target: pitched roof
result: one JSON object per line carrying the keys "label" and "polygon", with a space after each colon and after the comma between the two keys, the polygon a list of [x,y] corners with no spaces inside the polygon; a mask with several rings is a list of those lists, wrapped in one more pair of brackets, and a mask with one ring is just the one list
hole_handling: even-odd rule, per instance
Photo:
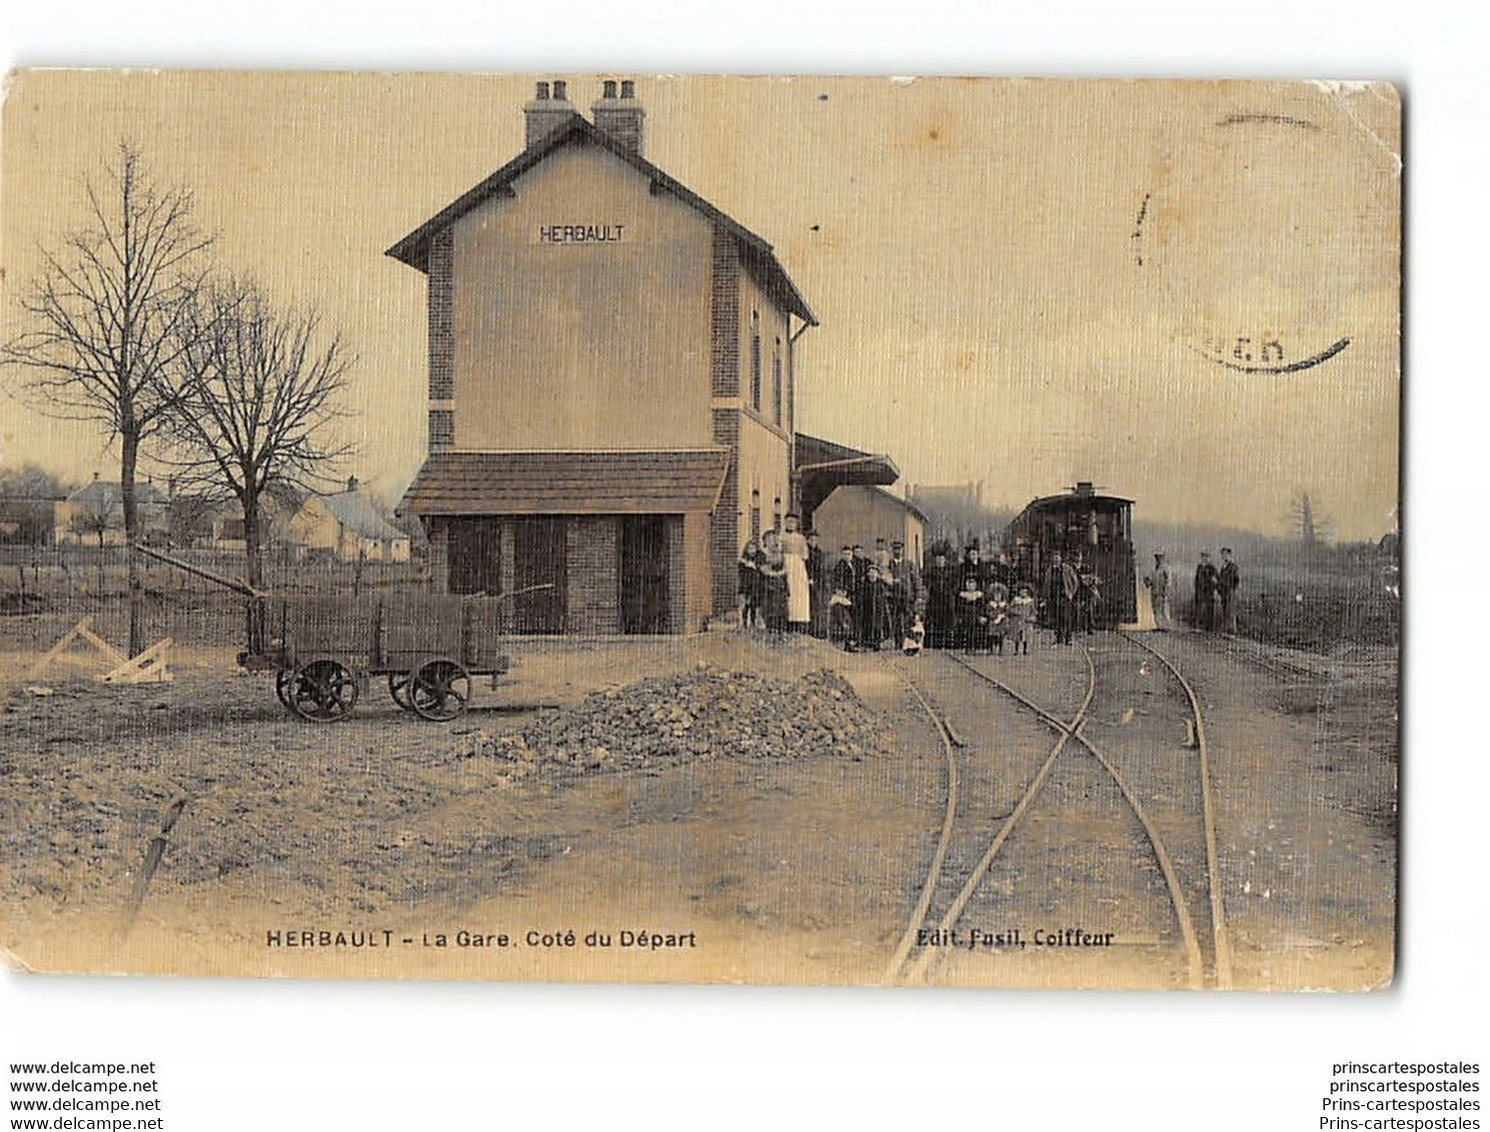
{"label": "pitched roof", "polygon": [[596,144],[651,179],[653,192],[666,192],[687,204],[729,233],[739,245],[743,261],[759,276],[774,300],[809,324],[816,326],[819,322],[775,256],[771,245],[698,195],[576,113],[569,121],[506,164],[387,249],[385,254],[427,273],[429,245],[433,237],[481,204],[495,196],[513,196],[512,182],[563,146],[574,144]]}
{"label": "pitched roof", "polygon": [[[95,480],[67,494],[67,502],[93,507],[106,506],[122,506],[122,488],[119,482]],[[166,495],[149,482],[139,481],[135,483],[136,504],[151,505],[164,504],[168,502]]]}
{"label": "pitched roof", "polygon": [[359,491],[354,490],[325,495],[312,496],[323,504],[341,526],[365,538],[384,540],[409,539],[409,535],[391,524],[380,512],[376,504],[366,495]]}
{"label": "pitched roof", "polygon": [[913,500],[895,494],[880,486],[872,486],[870,489],[919,518],[924,523],[930,523],[930,516]]}
{"label": "pitched roof", "polygon": [[645,450],[574,452],[450,452],[430,455],[408,490],[400,509],[421,515],[672,514],[713,510],[719,499],[729,462],[729,450],[722,448],[678,450]]}

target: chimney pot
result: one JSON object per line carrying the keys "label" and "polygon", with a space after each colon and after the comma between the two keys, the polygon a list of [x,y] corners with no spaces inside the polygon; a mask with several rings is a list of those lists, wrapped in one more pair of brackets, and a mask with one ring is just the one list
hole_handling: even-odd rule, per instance
{"label": "chimney pot", "polygon": [[613,80],[604,80],[602,97],[592,107],[594,125],[630,152],[640,155],[643,149],[643,130],[645,111],[635,96],[635,86],[632,80],[620,80],[620,99],[616,98],[617,83]]}
{"label": "chimney pot", "polygon": [[567,83],[563,80],[537,81],[535,99],[525,105],[525,145],[531,149],[567,123],[574,113],[574,108],[567,102]]}

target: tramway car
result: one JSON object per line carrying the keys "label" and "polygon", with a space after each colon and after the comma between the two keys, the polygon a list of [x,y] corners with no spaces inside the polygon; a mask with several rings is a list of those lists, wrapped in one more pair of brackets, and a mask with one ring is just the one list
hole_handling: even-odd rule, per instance
{"label": "tramway car", "polygon": [[1083,567],[1096,575],[1101,599],[1093,614],[1098,627],[1109,628],[1136,621],[1136,575],[1131,523],[1132,500],[1099,493],[1093,482],[1082,481],[1063,494],[1034,499],[1004,530],[1002,546],[1018,578],[1040,581],[1053,553],[1060,553],[1065,560],[1074,564],[1080,559]]}

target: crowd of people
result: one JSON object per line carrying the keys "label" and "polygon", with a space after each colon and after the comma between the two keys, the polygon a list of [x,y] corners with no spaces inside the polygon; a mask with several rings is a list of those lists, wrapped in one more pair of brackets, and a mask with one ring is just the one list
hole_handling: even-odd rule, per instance
{"label": "crowd of people", "polygon": [[739,623],[742,628],[762,627],[773,633],[800,632],[827,639],[850,651],[929,647],[1002,654],[1007,646],[1014,655],[1027,655],[1038,624],[1052,628],[1057,643],[1070,645],[1077,631],[1092,632],[1103,620],[1100,580],[1078,555],[1068,563],[1055,554],[1039,579],[1023,578],[1004,553],[986,561],[977,545],[966,548],[955,563],[949,547],[935,547],[925,569],[906,556],[903,542],[877,538],[872,552],[861,545],[844,545],[830,567],[815,532],[802,533],[797,515],[786,515],[781,532],[771,530],[748,542],[739,557]]}
{"label": "crowd of people", "polygon": [[[1217,568],[1208,550],[1201,550],[1193,581],[1192,600],[1192,627],[1198,631],[1234,634],[1237,630],[1237,596],[1240,585],[1240,572],[1230,547],[1221,547],[1222,564]],[[1167,562],[1165,552],[1155,552],[1155,569],[1143,579],[1149,591],[1157,631],[1169,631],[1173,625],[1174,574]]]}
{"label": "crowd of people", "polygon": [[762,627],[773,633],[806,633],[835,640],[846,647],[878,649],[888,640],[897,647],[919,629],[921,586],[919,567],[905,556],[903,543],[877,540],[873,555],[866,554],[863,547],[846,545],[830,568],[815,532],[802,533],[797,515],[784,516],[782,532],[771,530],[747,542],[740,555],[738,593],[740,624],[742,628]]}
{"label": "crowd of people", "polygon": [[1004,552],[986,561],[977,546],[970,546],[954,564],[946,547],[935,548],[928,568],[925,614],[926,643],[930,646],[1002,654],[1008,644],[1015,655],[1026,655],[1038,625],[1052,630],[1056,644],[1071,645],[1076,632],[1092,633],[1105,620],[1100,577],[1079,554],[1069,561],[1054,553],[1038,578],[1024,577]]}

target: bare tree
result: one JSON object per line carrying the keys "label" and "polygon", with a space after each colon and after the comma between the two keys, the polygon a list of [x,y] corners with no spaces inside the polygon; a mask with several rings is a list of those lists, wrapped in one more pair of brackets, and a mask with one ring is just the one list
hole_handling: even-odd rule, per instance
{"label": "bare tree", "polygon": [[1328,540],[1331,529],[1331,520],[1318,514],[1309,492],[1299,492],[1292,498],[1288,515],[1288,522],[1293,535],[1307,546],[1315,546]]}
{"label": "bare tree", "polygon": [[55,500],[65,495],[65,488],[59,476],[35,464],[28,463],[9,470],[0,470],[0,497],[20,499]]}
{"label": "bare tree", "polygon": [[110,492],[106,491],[95,495],[85,507],[73,515],[70,525],[72,532],[79,535],[94,535],[101,555],[105,547],[106,533],[120,528],[120,501]]}
{"label": "bare tree", "polygon": [[211,238],[194,225],[192,193],[182,187],[160,187],[149,176],[137,151],[121,142],[115,160],[84,182],[88,217],[52,250],[43,249],[43,267],[19,304],[33,326],[0,349],[0,360],[21,370],[27,387],[45,413],[99,423],[120,446],[120,495],[127,540],[130,608],[129,651],[132,656],[144,647],[140,619],[143,585],[138,556],[131,549],[141,536],[135,477],[141,445],[161,428],[176,401],[174,376],[183,346],[182,319],[205,274]]}
{"label": "bare tree", "polygon": [[[266,500],[287,487],[309,487],[329,480],[329,468],[352,449],[333,440],[329,426],[343,414],[338,404],[353,359],[339,335],[325,332],[315,313],[288,314],[275,310],[255,284],[228,280],[200,292],[184,331],[185,376],[173,428],[183,480],[237,500],[243,511],[247,583],[258,590],[263,582],[262,555]],[[262,651],[266,643],[263,623],[250,612],[249,651]]]}

